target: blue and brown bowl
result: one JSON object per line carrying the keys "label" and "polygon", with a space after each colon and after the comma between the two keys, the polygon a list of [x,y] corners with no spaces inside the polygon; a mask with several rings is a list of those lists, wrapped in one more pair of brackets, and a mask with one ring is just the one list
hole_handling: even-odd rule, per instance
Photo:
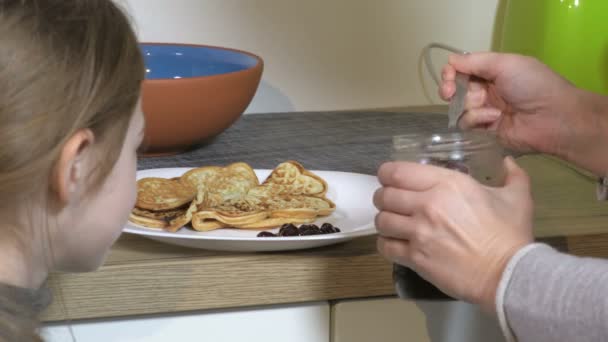
{"label": "blue and brown bowl", "polygon": [[263,62],[261,58],[248,52],[220,47],[197,45],[154,43],[141,43],[141,48],[145,59],[146,69],[146,77],[142,89],[142,104],[146,119],[145,148],[144,156],[176,154],[208,141],[225,130],[238,120],[253,99],[260,82],[263,70]]}

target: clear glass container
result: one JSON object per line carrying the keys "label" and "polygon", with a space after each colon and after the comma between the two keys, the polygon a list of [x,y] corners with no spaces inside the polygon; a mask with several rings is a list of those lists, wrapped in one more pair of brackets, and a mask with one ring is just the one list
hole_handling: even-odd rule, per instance
{"label": "clear glass container", "polygon": [[[409,161],[440,166],[468,174],[481,183],[490,186],[500,186],[504,184],[505,172],[502,161],[506,153],[493,134],[478,132],[452,132],[446,131],[435,133],[419,133],[402,135],[393,137],[393,150],[392,159],[398,161]],[[393,268],[393,277],[397,293],[402,298],[433,300],[452,299],[412,270],[396,263]]]}

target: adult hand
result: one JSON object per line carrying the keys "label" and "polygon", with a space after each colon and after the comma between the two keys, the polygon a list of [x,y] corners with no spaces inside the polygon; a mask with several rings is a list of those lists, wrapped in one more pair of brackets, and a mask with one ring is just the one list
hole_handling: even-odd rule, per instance
{"label": "adult hand", "polygon": [[495,131],[506,146],[522,152],[531,152],[536,151],[557,154],[563,149],[567,147],[568,139],[573,133],[569,131],[577,128],[571,124],[577,121],[576,103],[579,95],[578,90],[567,81],[536,59],[519,55],[491,53],[475,53],[467,55],[451,55],[448,63],[443,69],[442,76],[443,82],[439,90],[440,97],[448,101],[455,93],[455,74],[456,70],[473,76],[470,83],[469,91],[465,103],[465,112],[459,123],[463,129],[482,128]]}
{"label": "adult hand", "polygon": [[576,164],[600,176],[605,176],[608,171],[608,157],[604,148],[608,145],[608,97],[578,89],[536,59],[519,55],[491,53],[474,53],[467,55],[450,55],[449,64],[444,67],[442,75],[443,82],[439,90],[440,96],[444,99],[450,99],[455,92],[455,74],[456,70],[473,76],[465,104],[465,112],[460,121],[460,126],[465,129],[484,129],[495,131],[506,147],[522,152],[538,152],[552,154]]}
{"label": "adult hand", "polygon": [[504,161],[507,172],[506,184],[501,188],[492,188],[482,185],[467,175],[438,167],[406,162],[388,162],[379,169],[378,176],[383,187],[376,192],[373,202],[380,211],[376,218],[376,225],[379,232],[378,248],[381,254],[391,261],[409,267],[450,296],[479,304],[487,310],[493,312],[497,287],[508,260],[522,247],[532,242],[532,215],[533,207],[527,175],[510,157]]}

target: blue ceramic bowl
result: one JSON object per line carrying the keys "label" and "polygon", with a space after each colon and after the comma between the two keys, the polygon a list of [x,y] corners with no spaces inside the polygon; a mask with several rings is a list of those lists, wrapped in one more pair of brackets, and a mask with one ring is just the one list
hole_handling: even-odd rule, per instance
{"label": "blue ceramic bowl", "polygon": [[258,58],[250,54],[239,51],[207,46],[170,45],[150,44],[141,44],[147,69],[146,78],[150,80],[167,79],[178,79],[192,77],[204,77],[224,74],[242,71],[255,67],[259,62]]}
{"label": "blue ceramic bowl", "polygon": [[202,143],[222,132],[234,123],[243,113],[251,101],[257,90],[263,70],[263,62],[261,58],[248,52],[219,47],[196,45],[153,43],[141,43],[141,49],[146,63],[146,79],[143,84],[142,94],[143,98],[143,109],[146,116],[146,155],[173,154],[186,150],[194,145]]}

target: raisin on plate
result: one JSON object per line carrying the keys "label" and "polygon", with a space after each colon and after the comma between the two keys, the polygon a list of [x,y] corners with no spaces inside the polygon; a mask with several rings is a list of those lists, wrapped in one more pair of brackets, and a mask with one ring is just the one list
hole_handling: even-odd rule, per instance
{"label": "raisin on plate", "polygon": [[300,236],[317,235],[321,233],[319,227],[313,224],[309,225],[302,225],[299,229],[299,234]]}
{"label": "raisin on plate", "polygon": [[277,235],[271,232],[264,231],[260,232],[257,236],[258,237],[277,237]]}
{"label": "raisin on plate", "polygon": [[280,229],[278,235],[281,236],[297,236],[299,235],[299,231],[297,227],[295,225],[291,224],[284,224]]}
{"label": "raisin on plate", "polygon": [[328,223],[324,223],[320,228],[321,234],[328,234],[335,233],[337,232],[332,224]]}

